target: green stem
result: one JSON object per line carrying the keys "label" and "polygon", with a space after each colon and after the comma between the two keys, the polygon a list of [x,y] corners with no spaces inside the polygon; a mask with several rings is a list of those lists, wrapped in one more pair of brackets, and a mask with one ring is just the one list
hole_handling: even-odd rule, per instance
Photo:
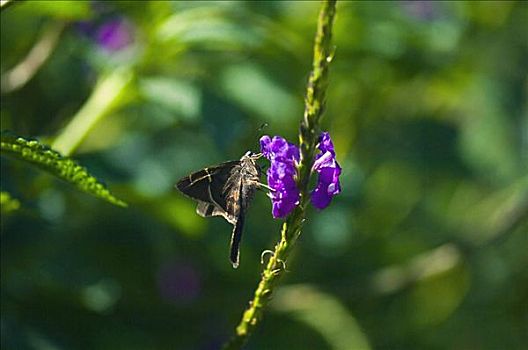
{"label": "green stem", "polygon": [[127,87],[133,79],[133,75],[130,69],[125,68],[115,70],[111,73],[102,77],[89,98],[57,138],[53,141],[52,148],[65,156],[70,155],[82,142],[95,125],[99,121],[106,115],[119,105],[122,100],[123,95]]}
{"label": "green stem", "polygon": [[4,72],[1,78],[1,90],[2,94],[13,92],[21,88],[36,75],[52,54],[57,46],[61,35],[66,26],[66,22],[53,22],[45,27],[40,38],[31,49],[23,60],[11,69]]}
{"label": "green stem", "polygon": [[313,64],[307,87],[304,116],[301,122],[299,135],[301,154],[301,159],[298,168],[299,175],[298,184],[301,194],[301,202],[283,224],[281,231],[281,239],[277,244],[265,268],[253,298],[245,311],[232,339],[224,345],[224,349],[240,349],[246,342],[248,338],[258,325],[264,310],[279,279],[283,275],[288,257],[301,232],[305,218],[306,208],[309,201],[309,191],[308,187],[319,133],[319,123],[324,109],[328,71],[328,67],[333,55],[333,49],[331,45],[332,27],[335,14],[336,0],[324,0],[319,14],[317,30],[315,38]]}

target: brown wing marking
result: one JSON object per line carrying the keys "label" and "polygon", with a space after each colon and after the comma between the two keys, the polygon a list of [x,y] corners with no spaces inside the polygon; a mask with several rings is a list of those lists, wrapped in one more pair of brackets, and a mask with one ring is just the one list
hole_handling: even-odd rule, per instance
{"label": "brown wing marking", "polygon": [[213,204],[199,201],[197,206],[196,208],[196,212],[201,216],[206,218],[208,217],[217,216],[221,216],[225,218],[229,223],[234,225],[236,222],[236,218],[230,215],[222,209]]}

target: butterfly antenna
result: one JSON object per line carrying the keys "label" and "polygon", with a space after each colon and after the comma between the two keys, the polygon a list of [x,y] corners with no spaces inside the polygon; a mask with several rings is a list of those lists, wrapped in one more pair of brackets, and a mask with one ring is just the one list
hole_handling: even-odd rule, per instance
{"label": "butterfly antenna", "polygon": [[[260,139],[263,135],[262,136],[262,131],[268,127],[270,125],[266,122],[262,123],[264,124],[259,125],[261,126],[256,130],[256,135],[258,140],[260,140]],[[253,153],[253,156],[257,159],[261,157],[262,155],[262,153]],[[260,148],[259,146],[258,148]]]}

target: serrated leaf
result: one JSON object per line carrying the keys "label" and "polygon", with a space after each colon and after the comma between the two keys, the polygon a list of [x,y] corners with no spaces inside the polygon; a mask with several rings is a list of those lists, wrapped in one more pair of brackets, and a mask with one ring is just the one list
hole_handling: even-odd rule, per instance
{"label": "serrated leaf", "polygon": [[0,194],[0,212],[3,214],[7,214],[20,208],[20,202],[16,199],[12,198],[10,194],[7,192],[1,191]]}
{"label": "serrated leaf", "polygon": [[61,156],[61,154],[36,140],[27,140],[21,137],[17,137],[3,134],[1,137],[1,150],[3,154],[7,154],[36,166],[73,185],[82,191],[119,206],[126,207],[126,203],[112,195],[103,183],[98,180],[83,167],[70,158]]}

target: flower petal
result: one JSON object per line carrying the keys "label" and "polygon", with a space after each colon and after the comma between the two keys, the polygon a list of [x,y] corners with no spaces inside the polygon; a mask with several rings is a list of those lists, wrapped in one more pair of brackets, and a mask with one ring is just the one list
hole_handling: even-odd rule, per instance
{"label": "flower petal", "polygon": [[319,138],[319,143],[318,148],[323,152],[329,152],[333,154],[335,156],[334,146],[332,141],[328,132],[322,132]]}
{"label": "flower petal", "polygon": [[332,198],[332,196],[327,193],[323,188],[319,187],[318,187],[312,192],[311,196],[311,200],[313,206],[321,210],[327,207],[330,203]]}
{"label": "flower petal", "polygon": [[264,156],[265,157],[269,159],[270,158],[271,150],[271,139],[268,135],[264,135],[259,140],[261,148],[261,151]]}
{"label": "flower petal", "polygon": [[111,20],[103,24],[98,30],[96,36],[96,40],[99,45],[106,50],[111,52],[118,51],[126,47],[133,42],[133,37],[132,28],[130,24],[126,21],[120,18]]}
{"label": "flower petal", "polygon": [[267,172],[267,176],[268,184],[274,191],[269,194],[272,201],[272,213],[275,218],[281,218],[287,216],[295,207],[299,202],[300,196],[300,192],[296,184],[295,178],[297,173],[296,164],[299,160],[300,155],[299,150],[296,146],[288,142],[283,138],[279,136],[270,137],[266,135],[261,137],[260,141],[261,151],[266,158],[270,160],[271,165]]}
{"label": "flower petal", "polygon": [[319,209],[324,209],[329,205],[333,196],[341,192],[341,188],[339,180],[339,176],[341,175],[341,168],[335,157],[335,152],[333,143],[328,132],[323,132],[319,138],[318,148],[322,153],[317,154],[315,160],[312,170],[317,172],[319,174],[316,187],[311,194],[311,201],[314,206]]}

